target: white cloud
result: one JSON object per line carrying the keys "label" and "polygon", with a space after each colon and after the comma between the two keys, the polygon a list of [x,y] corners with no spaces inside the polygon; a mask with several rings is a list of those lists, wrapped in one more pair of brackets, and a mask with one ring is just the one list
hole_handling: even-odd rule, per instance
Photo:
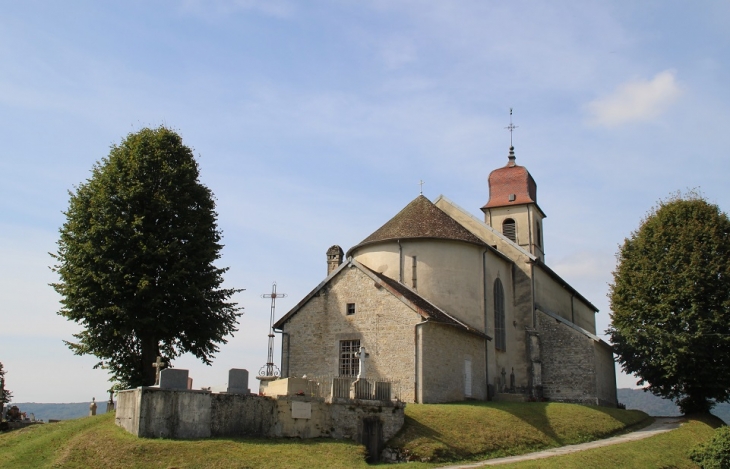
{"label": "white cloud", "polygon": [[586,105],[591,116],[590,120],[592,124],[608,127],[613,127],[632,122],[651,120],[661,115],[680,94],[681,90],[675,79],[675,72],[669,69],[659,73],[651,80],[636,80],[625,83],[620,86],[610,95],[592,101]]}

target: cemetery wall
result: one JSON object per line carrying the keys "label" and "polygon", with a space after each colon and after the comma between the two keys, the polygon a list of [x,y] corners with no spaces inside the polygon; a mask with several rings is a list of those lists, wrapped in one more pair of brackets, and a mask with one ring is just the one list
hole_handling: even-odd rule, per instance
{"label": "cemetery wall", "polygon": [[231,436],[260,436],[267,435],[269,430],[275,425],[275,404],[273,400],[254,395],[238,394],[226,394],[212,393],[211,398],[211,423],[210,432],[212,437]]}
{"label": "cemetery wall", "polygon": [[119,392],[116,414],[116,424],[138,437],[185,439],[215,437],[289,437],[306,438],[329,437],[337,439],[350,439],[361,442],[363,438],[363,421],[367,419],[379,421],[384,441],[394,436],[404,423],[404,404],[397,402],[371,401],[350,401],[338,403],[327,403],[324,399],[301,396],[280,396],[276,398],[255,395],[212,393],[205,391],[172,390],[141,387]]}

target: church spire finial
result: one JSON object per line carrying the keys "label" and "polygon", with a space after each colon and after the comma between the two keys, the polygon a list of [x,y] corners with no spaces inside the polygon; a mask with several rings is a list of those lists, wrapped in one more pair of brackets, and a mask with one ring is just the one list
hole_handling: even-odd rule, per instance
{"label": "church spire finial", "polygon": [[509,161],[508,166],[515,166],[515,160],[516,158],[514,153],[513,138],[513,130],[519,127],[515,126],[512,121],[512,114],[513,110],[510,107],[510,123],[508,127],[504,127],[510,131],[510,142],[509,157],[508,155]]}

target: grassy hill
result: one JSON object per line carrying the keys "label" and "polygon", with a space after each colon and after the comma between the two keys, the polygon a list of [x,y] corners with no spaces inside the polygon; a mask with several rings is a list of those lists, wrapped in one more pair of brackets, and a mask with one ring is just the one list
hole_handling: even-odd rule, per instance
{"label": "grassy hill", "polygon": [[[249,439],[227,438],[187,441],[159,439],[139,439],[114,426],[113,415],[102,415],[31,427],[0,435],[0,468],[38,468],[51,467],[74,468],[273,468],[366,467],[363,447],[352,442],[331,440]],[[554,403],[458,403],[439,405],[408,405],[406,426],[389,444],[409,453],[418,461],[428,460],[432,463],[417,462],[409,464],[408,468],[431,467],[435,461],[474,459],[524,453],[546,448],[595,439],[623,430],[628,426],[648,423],[647,416],[641,412]]]}

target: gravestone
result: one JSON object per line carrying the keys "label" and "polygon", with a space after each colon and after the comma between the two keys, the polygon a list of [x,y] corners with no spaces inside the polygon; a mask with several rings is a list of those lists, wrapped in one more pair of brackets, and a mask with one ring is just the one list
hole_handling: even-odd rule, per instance
{"label": "gravestone", "polygon": [[159,385],[160,389],[164,389],[187,390],[188,376],[189,370],[179,369],[167,368],[160,371]]}
{"label": "gravestone", "polygon": [[115,406],[113,398],[114,391],[111,388],[109,391],[109,399],[106,404],[106,412],[109,413],[115,410]]}
{"label": "gravestone", "polygon": [[229,370],[227,393],[236,394],[250,394],[249,383],[249,372],[245,369],[238,369],[234,368]]}
{"label": "gravestone", "polygon": [[97,409],[97,405],[95,401],[95,396],[93,399],[92,397],[92,402],[89,406],[89,416],[95,416],[96,414]]}
{"label": "gravestone", "polygon": [[189,377],[187,379],[187,388],[188,390],[192,390],[193,388],[193,378]]}

